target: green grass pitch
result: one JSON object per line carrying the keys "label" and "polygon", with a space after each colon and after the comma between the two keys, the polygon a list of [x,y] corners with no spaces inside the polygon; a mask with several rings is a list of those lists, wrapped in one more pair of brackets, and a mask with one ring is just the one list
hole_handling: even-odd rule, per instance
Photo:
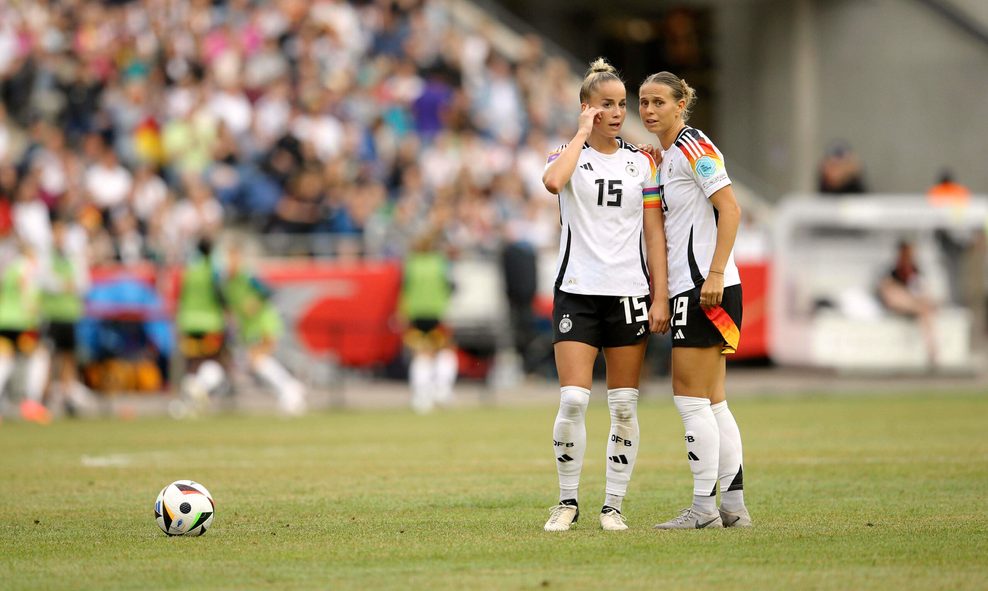
{"label": "green grass pitch", "polygon": [[[234,415],[180,423],[166,419],[64,421],[45,427],[8,421],[0,425],[0,589],[658,589],[988,589],[988,396],[973,394],[743,398],[731,402],[745,440],[746,499],[756,524],[752,530],[655,531],[650,526],[673,515],[690,501],[691,479],[684,455],[681,424],[670,401],[652,398],[641,404],[642,447],[625,510],[631,529],[625,532],[601,532],[596,515],[602,502],[607,412],[600,395],[591,403],[579,522],[571,532],[548,534],[541,529],[557,490],[549,436],[555,406],[462,409],[421,417],[398,411],[317,413],[294,422]],[[214,495],[218,510],[211,530],[201,538],[167,538],[154,523],[152,505],[159,490],[170,481],[189,478],[204,483]]]}

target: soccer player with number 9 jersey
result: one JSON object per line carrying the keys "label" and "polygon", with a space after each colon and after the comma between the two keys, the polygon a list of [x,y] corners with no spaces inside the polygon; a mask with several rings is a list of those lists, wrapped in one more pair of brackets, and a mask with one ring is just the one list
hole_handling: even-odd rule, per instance
{"label": "soccer player with number 9 jersey", "polygon": [[[581,86],[579,128],[572,141],[549,155],[542,182],[548,190],[558,196],[562,228],[554,302],[554,350],[561,391],[560,405],[553,429],[553,445],[560,489],[559,504],[552,508],[545,531],[566,531],[578,518],[578,487],[586,444],[585,414],[591,390],[594,364],[600,349],[604,352],[611,425],[607,446],[605,499],[599,518],[603,530],[616,531],[628,529],[621,508],[639,449],[637,410],[639,378],[649,332],[668,330],[665,254],[655,164],[652,157],[618,136],[626,114],[626,93],[624,84],[612,66],[600,58],[592,64]],[[652,307],[650,298],[651,278],[656,278],[656,300],[663,304]]]}

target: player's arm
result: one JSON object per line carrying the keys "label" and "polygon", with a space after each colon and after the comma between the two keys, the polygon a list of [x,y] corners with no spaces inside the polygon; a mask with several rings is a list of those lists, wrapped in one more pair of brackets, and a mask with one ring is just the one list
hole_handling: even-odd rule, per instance
{"label": "player's arm", "polygon": [[645,237],[646,249],[653,299],[649,312],[649,327],[651,331],[664,334],[669,330],[671,317],[671,313],[669,305],[667,248],[663,215],[661,207],[651,207],[644,210],[643,228]]}
{"label": "player's arm", "polygon": [[260,298],[265,301],[269,300],[273,297],[274,291],[271,287],[257,276],[251,275],[249,278],[249,284],[258,296]]}
{"label": "player's arm", "polygon": [[579,127],[574,137],[561,152],[552,155],[542,178],[544,186],[550,193],[558,195],[570,180],[577,165],[584,144],[588,139],[593,125],[596,119],[601,116],[603,110],[583,104],[579,121]]}
{"label": "player's arm", "polygon": [[710,196],[710,200],[718,215],[716,245],[707,277],[701,289],[700,300],[701,306],[708,307],[719,306],[722,300],[724,287],[724,270],[727,264],[734,245],[741,218],[741,210],[731,186],[727,185],[719,189]]}

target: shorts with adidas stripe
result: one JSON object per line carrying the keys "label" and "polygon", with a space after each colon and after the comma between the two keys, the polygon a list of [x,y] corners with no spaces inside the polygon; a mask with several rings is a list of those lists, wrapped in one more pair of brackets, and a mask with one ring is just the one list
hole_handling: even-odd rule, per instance
{"label": "shorts with adidas stripe", "polygon": [[742,291],[740,283],[725,288],[721,305],[710,309],[705,309],[700,306],[700,293],[702,285],[670,298],[672,346],[702,348],[721,345],[723,354],[732,354],[736,352],[740,338],[740,329],[742,321]]}
{"label": "shorts with adidas stripe", "polygon": [[573,294],[556,288],[554,295],[553,317],[554,323],[554,343],[562,341],[579,341],[598,348],[607,348],[634,345],[648,338],[649,334],[648,315],[651,299],[649,295],[624,297],[620,296]]}

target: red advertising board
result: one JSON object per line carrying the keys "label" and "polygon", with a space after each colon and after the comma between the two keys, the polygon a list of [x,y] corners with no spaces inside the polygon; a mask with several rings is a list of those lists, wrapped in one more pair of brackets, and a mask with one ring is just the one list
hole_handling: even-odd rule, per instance
{"label": "red advertising board", "polygon": [[357,264],[345,264],[311,261],[267,261],[260,270],[260,278],[276,289],[275,302],[300,345],[315,357],[331,355],[344,366],[357,367],[386,363],[398,354],[401,344],[400,336],[395,329],[393,320],[400,288],[401,272],[398,264],[391,262],[365,262]]}

